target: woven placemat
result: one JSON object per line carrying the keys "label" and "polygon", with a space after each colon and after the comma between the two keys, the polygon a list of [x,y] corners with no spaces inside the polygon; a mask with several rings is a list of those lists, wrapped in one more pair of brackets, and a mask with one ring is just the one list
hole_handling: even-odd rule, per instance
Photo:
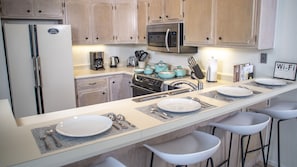
{"label": "woven placemat", "polygon": [[58,140],[62,145],[61,147],[57,147],[54,142],[53,138],[51,136],[47,136],[45,139],[49,146],[49,149],[46,148],[45,141],[41,140],[40,137],[45,135],[46,131],[47,130],[51,129],[55,129],[57,124],[56,124],[48,126],[37,128],[31,130],[32,134],[41,153],[42,154],[62,149],[70,147],[87,142],[95,140],[101,138],[118,134],[130,131],[138,128],[136,127],[132,127],[128,125],[127,124],[127,129],[122,128],[120,129],[116,129],[113,125],[109,130],[97,135],[85,137],[70,137],[62,135],[58,133],[53,133],[53,134]]}

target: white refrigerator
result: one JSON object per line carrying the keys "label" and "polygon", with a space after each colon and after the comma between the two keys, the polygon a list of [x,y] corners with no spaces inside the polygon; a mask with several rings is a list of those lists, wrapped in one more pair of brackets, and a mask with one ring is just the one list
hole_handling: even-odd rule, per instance
{"label": "white refrigerator", "polygon": [[50,25],[8,24],[3,24],[4,35],[5,51],[7,64],[10,92],[13,112],[16,118],[51,112],[75,107],[75,95],[74,80],[72,58],[72,52],[71,29],[70,25]]}

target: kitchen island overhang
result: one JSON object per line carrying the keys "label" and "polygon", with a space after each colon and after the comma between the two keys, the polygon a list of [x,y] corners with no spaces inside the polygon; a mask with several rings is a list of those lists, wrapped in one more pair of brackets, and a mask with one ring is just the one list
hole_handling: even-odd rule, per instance
{"label": "kitchen island overhang", "polygon": [[[164,98],[182,97],[197,97],[201,100],[205,101],[216,106],[207,110],[192,113],[174,120],[163,122],[148,116],[143,113],[138,111],[137,108],[157,103],[161,99],[157,99],[138,103],[131,100],[133,99],[127,99],[106,103],[67,110],[24,118],[16,121],[13,116],[8,101],[4,99],[0,101],[1,110],[0,123],[1,141],[0,145],[1,153],[0,166],[61,166],[115,150],[169,133],[187,127],[207,121],[258,103],[269,99],[281,94],[297,89],[297,82],[291,82],[288,85],[274,89],[268,89],[247,84],[254,80],[244,81],[245,82],[225,84],[231,86],[244,85],[250,89],[260,92],[260,93],[247,98],[229,102],[211,98],[202,95],[203,93],[215,90],[220,86],[211,87],[200,91],[196,91],[172,96]],[[111,112],[120,113],[126,116],[129,121],[136,125],[137,128],[131,131],[111,136],[104,137],[99,139],[71,147],[51,152],[45,154],[41,154],[32,135],[31,130],[35,128],[56,124],[65,119],[77,115],[95,114],[100,115],[106,114]]]}

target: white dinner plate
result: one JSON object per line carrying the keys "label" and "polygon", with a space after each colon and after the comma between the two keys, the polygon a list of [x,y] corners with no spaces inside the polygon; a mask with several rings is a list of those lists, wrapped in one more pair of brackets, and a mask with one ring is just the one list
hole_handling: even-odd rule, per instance
{"label": "white dinner plate", "polygon": [[57,124],[56,129],[57,132],[65,136],[76,137],[84,137],[91,136],[102,133],[106,131],[111,128],[112,124],[112,122],[108,117],[96,115],[83,115],[81,116],[75,116],[64,120]]}
{"label": "white dinner plate", "polygon": [[253,91],[246,88],[239,87],[227,86],[223,86],[225,87],[221,87],[217,89],[217,92],[224,95],[228,96],[237,97],[244,97],[248,96],[253,95]]}
{"label": "white dinner plate", "polygon": [[259,84],[267,85],[272,86],[280,86],[288,84],[285,82],[285,81],[277,79],[269,78],[259,78],[255,79],[255,82]]}
{"label": "white dinner plate", "polygon": [[157,105],[160,109],[171,112],[181,113],[188,112],[192,112],[200,109],[201,108],[201,104],[198,102],[190,99],[182,98],[171,98],[169,99],[165,99],[159,102]]}

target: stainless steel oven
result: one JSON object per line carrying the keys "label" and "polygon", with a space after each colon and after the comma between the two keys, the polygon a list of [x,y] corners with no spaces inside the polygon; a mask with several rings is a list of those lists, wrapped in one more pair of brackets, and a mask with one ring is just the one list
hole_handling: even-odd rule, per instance
{"label": "stainless steel oven", "polygon": [[159,78],[154,75],[148,75],[138,74],[134,74],[133,78],[132,79],[132,83],[131,85],[133,93],[133,97],[141,96],[142,95],[146,95],[159,92],[176,89],[176,88],[169,85],[164,84],[164,80]]}

